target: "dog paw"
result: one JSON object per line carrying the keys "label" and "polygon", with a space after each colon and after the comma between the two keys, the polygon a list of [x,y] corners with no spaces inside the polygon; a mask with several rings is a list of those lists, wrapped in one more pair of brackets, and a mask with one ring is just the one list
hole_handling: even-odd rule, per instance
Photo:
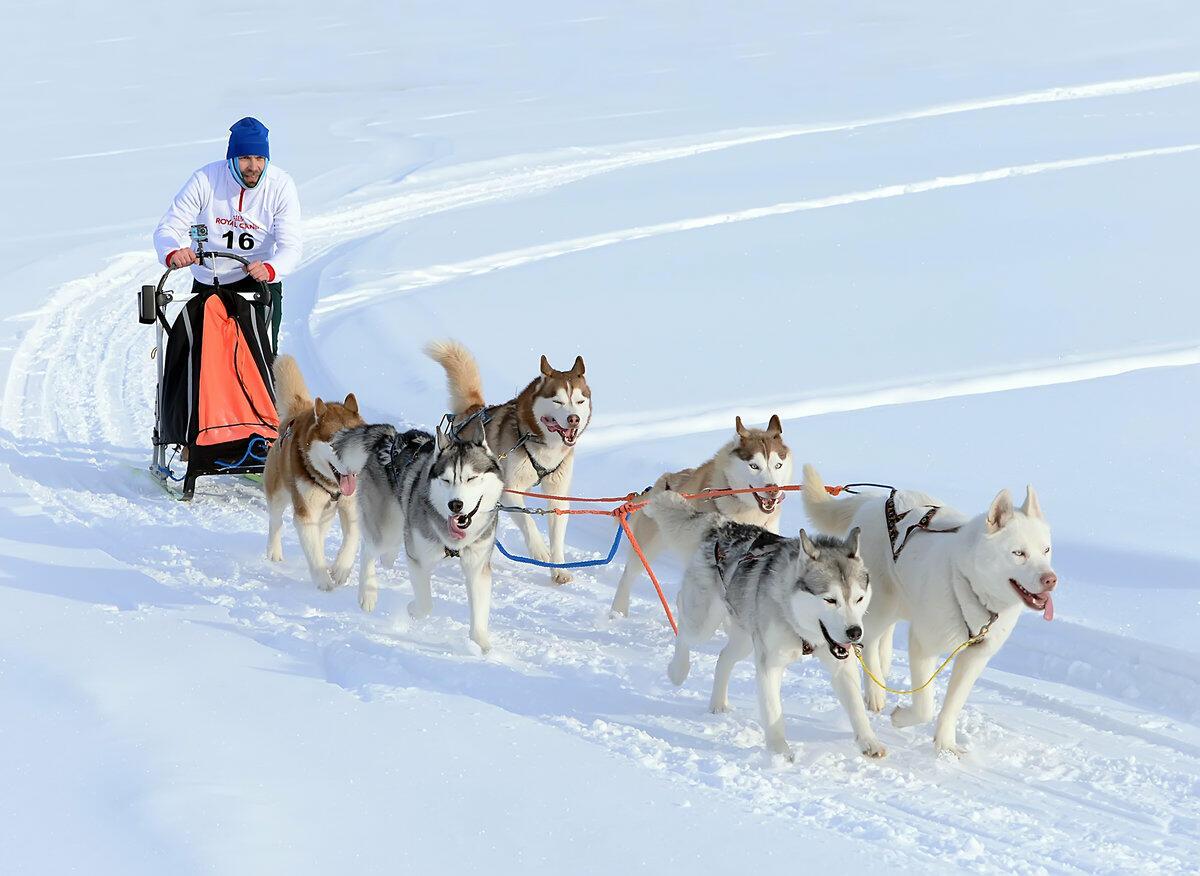
{"label": "dog paw", "polygon": [[266,555],[269,561],[278,563],[284,561],[283,553],[281,547],[276,547],[272,548],[269,548]]}
{"label": "dog paw", "polygon": [[530,543],[528,547],[530,557],[541,562],[551,562],[552,560],[549,548],[544,540],[539,540]]}
{"label": "dog paw", "polygon": [[728,702],[722,702],[720,703],[710,703],[709,710],[711,714],[718,715],[725,714],[731,712],[732,710]]}
{"label": "dog paw", "polygon": [[956,761],[966,756],[968,752],[966,748],[957,745],[939,746],[935,742],[935,754],[939,759]]}
{"label": "dog paw", "polygon": [[860,750],[867,758],[877,759],[885,757],[887,753],[886,749],[875,737],[864,739],[857,739]]}
{"label": "dog paw", "polygon": [[677,686],[681,686],[687,678],[690,670],[690,656],[686,653],[675,652],[677,653],[668,664],[667,671],[668,677],[673,684]]}
{"label": "dog paw", "polygon": [[378,599],[378,591],[377,587],[364,588],[360,586],[359,591],[358,599],[361,609],[368,613],[373,612],[376,607]]}
{"label": "dog paw", "polygon": [[352,570],[352,564],[336,564],[331,571],[331,576],[335,586],[339,587],[343,585],[349,580]]}
{"label": "dog paw", "polygon": [[866,694],[865,698],[866,710],[876,713],[882,712],[886,703],[886,697],[883,691],[879,690],[869,690]]}
{"label": "dog paw", "polygon": [[608,618],[611,620],[622,620],[628,618],[628,608],[620,609],[613,605],[608,612]]}
{"label": "dog paw", "polygon": [[478,646],[481,652],[485,655],[491,651],[492,647],[489,634],[481,634],[473,633],[470,635],[471,641]]}
{"label": "dog paw", "polygon": [[334,589],[336,585],[327,568],[312,571],[312,578],[319,590],[326,591],[330,591]]}
{"label": "dog paw", "polygon": [[942,735],[935,733],[934,742],[935,754],[940,758],[957,759],[966,755],[968,750],[964,747],[958,744],[955,734]]}
{"label": "dog paw", "polygon": [[431,614],[432,606],[429,604],[422,604],[417,600],[413,600],[408,603],[407,609],[409,616],[415,620],[423,619],[427,617]]}
{"label": "dog paw", "polygon": [[574,580],[573,575],[564,569],[558,569],[553,572],[551,576],[552,583],[556,585],[562,585],[570,583]]}
{"label": "dog paw", "polygon": [[773,758],[779,758],[789,765],[795,763],[795,755],[791,747],[785,742],[769,746],[768,751]]}
{"label": "dog paw", "polygon": [[898,728],[904,728],[914,726],[925,723],[930,719],[921,715],[911,706],[897,706],[891,714],[892,725]]}

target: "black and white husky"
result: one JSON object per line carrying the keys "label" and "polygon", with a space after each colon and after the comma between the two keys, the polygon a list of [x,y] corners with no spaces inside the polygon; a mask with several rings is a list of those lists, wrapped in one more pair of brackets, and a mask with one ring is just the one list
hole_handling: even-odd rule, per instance
{"label": "black and white husky", "polygon": [[415,430],[399,433],[391,425],[373,425],[344,431],[335,441],[336,452],[349,463],[361,465],[358,481],[358,503],[362,532],[359,603],[366,612],[375,609],[378,593],[376,562],[381,556],[389,566],[402,548],[407,555],[414,596],[407,609],[412,618],[425,618],[432,610],[430,579],[434,565],[450,557],[458,558],[465,576],[470,613],[470,638],[485,652],[490,649],[488,626],[491,596],[490,558],[495,542],[499,500],[504,488],[499,466],[483,435],[471,439]]}
{"label": "black and white husky", "polygon": [[833,688],[850,719],[860,750],[869,757],[882,757],[886,752],[871,729],[864,706],[856,662],[847,658],[862,634],[863,615],[870,600],[868,575],[858,551],[859,533],[854,529],[846,539],[823,537],[811,540],[802,529],[796,538],[785,538],[758,526],[731,521],[716,513],[699,511],[676,492],[659,493],[644,509],[668,540],[690,556],[677,601],[679,633],[667,673],[673,683],[682,685],[690,669],[690,647],[707,641],[723,623],[730,638],[717,660],[710,709],[716,713],[728,711],[727,691],[732,670],[737,662],[754,652],[759,700],[768,751],[792,761],[793,754],[785,739],[781,695],[784,668],[801,656],[814,652],[832,675]]}

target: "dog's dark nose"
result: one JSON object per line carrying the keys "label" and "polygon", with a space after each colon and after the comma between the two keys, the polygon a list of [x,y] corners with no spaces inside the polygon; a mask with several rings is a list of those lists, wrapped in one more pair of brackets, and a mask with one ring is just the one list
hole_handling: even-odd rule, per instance
{"label": "dog's dark nose", "polygon": [[456,499],[448,501],[448,509],[454,514],[460,514],[463,508],[463,501]]}
{"label": "dog's dark nose", "polygon": [[1047,592],[1053,590],[1057,584],[1057,575],[1053,572],[1045,572],[1040,577],[1040,582],[1042,586],[1042,592]]}
{"label": "dog's dark nose", "polygon": [[577,427],[580,421],[580,416],[573,414],[567,416],[568,427]]}
{"label": "dog's dark nose", "polygon": [[853,626],[846,629],[846,635],[851,642],[856,642],[862,637],[862,628],[859,626]]}

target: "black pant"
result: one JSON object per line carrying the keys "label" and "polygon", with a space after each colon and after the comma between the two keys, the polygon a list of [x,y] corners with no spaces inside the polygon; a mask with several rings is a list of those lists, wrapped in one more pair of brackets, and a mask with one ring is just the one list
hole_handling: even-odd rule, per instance
{"label": "black pant", "polygon": [[[270,293],[271,313],[272,347],[273,352],[278,353],[278,339],[281,322],[282,308],[282,282],[272,282],[264,284]],[[259,282],[248,276],[246,276],[233,282],[222,282],[221,287],[239,294],[249,294],[258,292],[261,288]],[[192,291],[194,295],[215,288],[194,278]]]}

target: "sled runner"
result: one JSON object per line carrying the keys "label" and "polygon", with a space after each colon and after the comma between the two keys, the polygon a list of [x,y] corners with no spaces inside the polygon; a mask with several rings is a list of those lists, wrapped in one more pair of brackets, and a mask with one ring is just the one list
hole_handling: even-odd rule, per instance
{"label": "sled runner", "polygon": [[[217,475],[254,475],[263,472],[268,448],[279,434],[272,369],[275,354],[269,344],[270,296],[264,283],[254,293],[237,293],[213,280],[213,288],[197,293],[164,291],[165,282],[174,269],[169,267],[156,285],[143,285],[139,295],[139,323],[156,325],[157,386],[151,472],[165,487],[176,481],[182,483],[182,500],[193,498],[197,477]],[[192,236],[199,260],[229,258],[247,266],[247,260],[232,253],[204,251],[207,228],[193,225]],[[176,475],[170,467],[176,453],[187,462],[184,475]],[[176,300],[184,304],[172,323],[167,319],[166,306]],[[168,450],[175,449],[169,462]]]}

